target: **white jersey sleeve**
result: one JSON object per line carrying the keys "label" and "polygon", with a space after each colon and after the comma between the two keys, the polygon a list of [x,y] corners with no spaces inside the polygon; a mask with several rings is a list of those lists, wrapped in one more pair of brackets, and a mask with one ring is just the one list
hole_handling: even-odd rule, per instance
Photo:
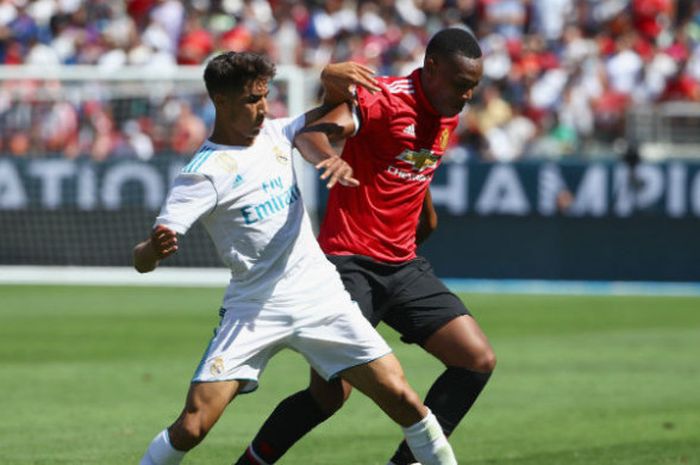
{"label": "white jersey sleeve", "polygon": [[212,211],[217,203],[217,192],[211,176],[196,173],[181,173],[175,180],[164,205],[155,221],[155,225],[163,225],[175,231],[179,234],[185,234],[192,225],[203,215]]}

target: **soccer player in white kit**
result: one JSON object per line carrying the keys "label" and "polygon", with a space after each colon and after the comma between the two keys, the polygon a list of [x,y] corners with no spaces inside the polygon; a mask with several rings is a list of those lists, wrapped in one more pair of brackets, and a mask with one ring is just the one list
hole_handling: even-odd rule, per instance
{"label": "soccer player in white kit", "polygon": [[[388,346],[352,302],[332,264],[328,262],[317,243],[303,205],[292,164],[292,142],[297,132],[324,112],[323,106],[294,119],[265,120],[269,80],[274,76],[275,66],[261,54],[226,52],[211,59],[204,72],[205,85],[217,111],[213,133],[178,176],[148,238],[134,247],[134,266],[141,273],[155,270],[160,260],[178,251],[177,234],[184,234],[197,219],[202,222],[211,237],[223,262],[231,269],[231,280],[222,302],[221,321],[193,377],[183,410],[175,422],[153,438],[139,465],[179,465],[186,452],[199,444],[237,394],[253,391],[269,359],[282,348],[291,348],[301,354],[324,379],[340,376],[373,400],[388,416],[402,427],[408,444],[421,463],[428,465],[457,464],[454,454],[437,421],[403,377],[403,370]],[[358,185],[349,166],[337,156],[314,161],[330,184]],[[348,82],[359,82],[353,73],[348,73]]]}

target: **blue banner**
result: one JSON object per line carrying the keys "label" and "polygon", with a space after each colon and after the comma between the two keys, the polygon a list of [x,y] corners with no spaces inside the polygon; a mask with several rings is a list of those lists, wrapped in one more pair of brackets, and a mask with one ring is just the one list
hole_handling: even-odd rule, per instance
{"label": "blue banner", "polygon": [[[564,216],[573,218],[626,217],[637,215],[677,218],[700,218],[700,163],[677,161],[665,163],[645,163],[632,167],[624,163],[575,161],[571,162],[523,162],[511,164],[446,163],[437,171],[431,187],[434,203],[441,213],[453,216]],[[0,210],[44,209],[49,210],[68,208],[90,211],[139,207],[153,211],[158,210],[172,181],[186,161],[167,157],[151,161],[118,160],[104,163],[64,159],[17,159],[0,157]],[[318,191],[324,195],[325,188],[319,183]]]}
{"label": "blue banner", "polygon": [[437,172],[431,188],[434,203],[445,213],[458,216],[468,214],[479,216],[565,216],[575,218],[617,217],[623,218],[635,215],[649,215],[675,218],[700,217],[700,163],[675,161],[666,163],[645,163],[632,167],[625,163],[581,162],[523,162],[512,164],[464,164],[448,163]]}

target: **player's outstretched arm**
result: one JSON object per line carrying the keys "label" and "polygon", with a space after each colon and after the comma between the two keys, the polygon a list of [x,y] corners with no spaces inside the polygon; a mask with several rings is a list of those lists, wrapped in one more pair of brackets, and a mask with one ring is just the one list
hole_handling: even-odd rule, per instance
{"label": "player's outstretched arm", "polygon": [[341,104],[315,121],[309,124],[296,135],[294,143],[304,158],[318,169],[323,171],[320,178],[327,181],[327,187],[331,188],[337,183],[351,188],[360,184],[353,176],[352,168],[340,157],[332,146],[332,142],[342,140],[353,134],[355,130],[355,124],[349,104]]}
{"label": "player's outstretched arm", "polygon": [[428,189],[424,200],[416,232],[416,244],[420,244],[425,241],[432,232],[436,230],[438,222],[438,217],[433,205],[430,190]]}
{"label": "player's outstretched arm", "polygon": [[354,62],[340,62],[326,65],[321,74],[321,81],[324,91],[324,104],[336,105],[342,102],[354,100],[356,86],[362,86],[371,92],[375,92],[381,90],[377,82],[374,78],[375,71],[370,68]]}
{"label": "player's outstretched arm", "polygon": [[149,238],[141,242],[134,247],[133,254],[133,261],[134,267],[138,272],[143,273],[149,272],[155,269],[161,260],[173,254],[178,250],[177,237],[176,232],[162,225],[157,225],[153,230]]}
{"label": "player's outstretched arm", "polygon": [[377,82],[374,78],[374,71],[370,68],[355,62],[342,62],[326,65],[321,74],[321,83],[324,90],[323,101],[321,105],[306,112],[305,119],[307,125],[316,121],[327,114],[341,103],[348,102],[355,102],[356,92],[356,86],[362,86],[372,93],[381,90]]}

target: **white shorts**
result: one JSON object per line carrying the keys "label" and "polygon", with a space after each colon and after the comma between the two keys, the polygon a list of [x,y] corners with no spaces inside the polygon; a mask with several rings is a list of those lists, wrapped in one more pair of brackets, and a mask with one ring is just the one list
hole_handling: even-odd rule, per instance
{"label": "white shorts", "polygon": [[192,382],[206,382],[232,380],[248,381],[241,388],[241,393],[250,392],[257,388],[259,377],[272,356],[283,348],[289,348],[302,354],[311,366],[326,380],[332,379],[340,372],[348,368],[367,363],[390,353],[390,347],[363,316],[357,304],[351,301],[347,293],[343,292],[334,295],[334,299],[319,299],[314,302],[305,301],[302,305],[290,306],[251,303],[241,304],[221,312],[221,321],[193,377]]}

